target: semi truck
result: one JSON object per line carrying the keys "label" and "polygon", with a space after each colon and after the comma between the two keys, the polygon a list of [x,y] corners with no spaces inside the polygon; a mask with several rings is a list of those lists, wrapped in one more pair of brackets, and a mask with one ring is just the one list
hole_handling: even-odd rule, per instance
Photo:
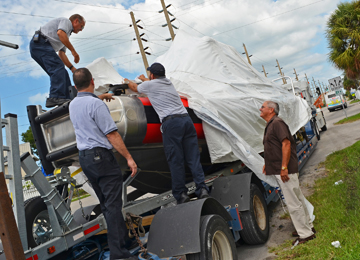
{"label": "semi truck", "polygon": [[[114,100],[107,104],[111,114],[125,143],[141,171],[132,179],[124,159],[116,152],[116,159],[122,168],[124,181],[123,194],[123,216],[126,220],[129,212],[136,219],[134,228],[128,223],[133,239],[129,241],[129,248],[133,254],[138,254],[140,259],[145,259],[145,253],[156,259],[162,258],[173,259],[236,259],[236,244],[241,238],[245,243],[253,245],[265,243],[269,236],[269,214],[266,206],[272,201],[277,201],[280,197],[279,190],[262,181],[240,160],[224,163],[211,164],[201,121],[189,107],[186,98],[181,99],[193,121],[197,133],[202,165],[205,173],[206,183],[211,188],[211,198],[198,200],[194,198],[195,185],[191,180],[191,174],[186,170],[188,193],[193,199],[188,203],[177,205],[171,193],[171,176],[163,149],[159,119],[147,98],[125,93],[125,85],[115,85],[111,91],[115,92]],[[29,120],[36,144],[41,164],[47,174],[55,174],[46,178],[30,155],[25,153],[21,158],[21,165],[27,175],[26,179],[31,180],[41,195],[23,202],[15,199],[14,204],[24,203],[25,213],[24,221],[26,230],[22,238],[26,259],[98,259],[100,252],[106,249],[106,222],[98,205],[83,207],[74,212],[71,211],[71,199],[76,197],[76,191],[85,183],[77,183],[74,176],[80,172],[75,135],[68,113],[69,102],[46,112],[40,105],[27,106]],[[296,141],[299,166],[300,170],[314,151],[319,139],[315,123],[311,120],[294,135]],[[131,193],[126,192],[128,185],[136,188]],[[151,197],[140,197],[148,193],[153,193]],[[5,259],[3,254],[0,259]]]}

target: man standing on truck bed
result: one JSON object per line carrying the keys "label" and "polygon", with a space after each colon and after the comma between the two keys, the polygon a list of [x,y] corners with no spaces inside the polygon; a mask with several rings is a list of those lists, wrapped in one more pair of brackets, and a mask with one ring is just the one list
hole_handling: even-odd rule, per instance
{"label": "man standing on truck bed", "polygon": [[181,101],[180,97],[170,80],[165,77],[165,69],[161,63],[155,63],[146,69],[150,72],[148,80],[143,74],[138,78],[143,81],[138,87],[136,83],[130,82],[127,78],[125,80],[132,91],[146,94],[159,117],[162,124],[161,126],[164,148],[171,174],[172,180],[172,193],[178,204],[188,202],[190,199],[187,193],[188,190],[185,185],[185,169],[184,160],[190,168],[196,187],[195,193],[199,199],[209,197],[208,188],[205,183],[204,173],[200,161],[200,155],[198,145],[196,130],[190,117]]}
{"label": "man standing on truck bed", "polygon": [[65,64],[73,73],[76,69],[69,61],[65,53],[67,47],[70,51],[74,58],[75,63],[79,63],[80,57],[71,43],[70,43],[69,38],[72,32],[76,34],[84,29],[85,24],[85,20],[80,14],[75,14],[68,18],[57,18],[50,21],[43,26],[41,26],[39,31],[36,31],[30,43],[30,50],[31,56],[43,69],[50,77],[50,91],[49,96],[46,101],[46,107],[50,108],[64,103],[70,100],[69,89],[68,89],[71,84],[69,75],[64,66]]}
{"label": "man standing on truck bed", "polygon": [[129,251],[124,247],[127,231],[124,220],[122,216],[122,192],[123,178],[121,170],[112,151],[114,147],[126,160],[132,172],[132,177],[136,174],[137,166],[127,149],[110,114],[108,107],[101,99],[108,100],[113,99],[111,94],[103,94],[98,97],[94,94],[94,81],[89,70],[85,68],[80,68],[73,73],[73,79],[78,92],[77,97],[70,103],[69,110],[70,118],[75,130],[77,145],[79,152],[79,161],[83,171],[87,177],[97,195],[100,202],[101,209],[107,222],[108,240],[111,260],[120,259],[134,260],[138,258],[131,255]]}
{"label": "man standing on truck bed", "polygon": [[296,230],[293,234],[293,236],[297,236],[297,239],[293,241],[293,245],[296,243],[301,244],[315,238],[315,230],[311,221],[305,202],[305,198],[299,186],[298,173],[298,162],[296,152],[296,146],[293,138],[287,125],[282,119],[278,117],[279,110],[279,106],[277,103],[270,101],[265,101],[260,109],[261,113],[260,116],[267,122],[264,134],[264,138],[263,142],[264,146],[264,150],[265,164],[263,168],[263,173],[267,175],[275,175],[276,178],[286,201],[291,218]]}

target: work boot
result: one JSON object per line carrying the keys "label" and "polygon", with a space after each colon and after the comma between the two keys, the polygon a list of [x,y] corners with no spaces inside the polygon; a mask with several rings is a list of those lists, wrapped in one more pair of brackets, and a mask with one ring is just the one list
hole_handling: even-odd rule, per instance
{"label": "work boot", "polygon": [[[294,231],[293,233],[292,231],[292,236],[295,237],[299,237],[298,233],[296,232],[298,231]],[[315,235],[316,231],[314,227],[313,226],[312,230]]]}
{"label": "work boot", "polygon": [[200,199],[209,198],[210,196],[206,188],[202,188],[198,197],[198,199]]}
{"label": "work boot", "polygon": [[299,237],[295,239],[292,243],[292,245],[295,245],[298,241],[298,244],[302,244],[308,242],[308,241],[313,239],[316,238],[315,234],[312,235],[306,238],[303,238],[303,239]]}
{"label": "work boot", "polygon": [[69,101],[71,101],[70,99],[56,98],[47,98],[46,101],[46,107],[49,108],[62,105],[63,104]]}
{"label": "work boot", "polygon": [[178,205],[181,204],[185,203],[190,201],[190,197],[188,196],[186,192],[184,192],[180,195],[180,199],[176,201],[178,202],[177,203]]}

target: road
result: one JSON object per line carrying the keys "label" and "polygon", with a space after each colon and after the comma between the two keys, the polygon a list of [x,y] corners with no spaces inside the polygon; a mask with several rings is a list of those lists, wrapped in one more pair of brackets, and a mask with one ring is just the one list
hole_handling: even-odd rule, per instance
{"label": "road", "polygon": [[[351,145],[360,139],[360,120],[349,124],[339,125],[335,125],[333,124],[346,117],[343,110],[337,110],[333,112],[329,112],[327,109],[323,109],[324,115],[326,119],[328,131],[321,132],[321,139],[318,143],[317,147],[313,154],[300,173],[300,182],[303,175],[309,174],[313,172],[319,163],[325,160],[327,155],[335,151],[343,149]],[[274,244],[266,243],[267,244],[254,246],[242,245],[237,248],[238,255],[238,259],[259,260],[267,260],[274,259],[274,254],[268,253],[268,247]],[[351,116],[360,113],[360,102],[348,106],[346,110],[348,116]],[[90,197],[82,200],[83,206],[91,205],[95,200]],[[75,211],[80,205],[75,201],[72,205],[72,209]],[[280,205],[271,205],[270,213],[275,207]],[[270,230],[270,236],[272,235]]]}
{"label": "road", "polygon": [[[323,110],[327,125],[328,130],[320,133],[320,140],[313,154],[306,164],[300,172],[300,183],[302,178],[308,174],[314,174],[318,164],[324,161],[328,155],[335,151],[343,149],[353,144],[360,139],[360,120],[352,123],[340,125],[335,125],[333,124],[346,117],[342,109],[330,112],[325,108]],[[256,246],[243,245],[237,248],[238,255],[238,259],[257,260],[267,260],[274,259],[274,254],[268,253],[268,248],[275,245],[269,241],[265,244]],[[360,102],[349,105],[346,111],[348,117],[360,113]],[[270,241],[271,239],[271,231],[273,228],[270,229]],[[272,205],[271,211],[276,205]],[[290,235],[287,239],[291,239]]]}

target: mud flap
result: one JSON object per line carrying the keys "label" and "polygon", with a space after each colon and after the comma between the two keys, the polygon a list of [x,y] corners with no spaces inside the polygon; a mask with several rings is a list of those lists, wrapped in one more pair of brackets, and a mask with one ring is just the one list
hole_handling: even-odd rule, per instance
{"label": "mud flap", "polygon": [[158,211],[154,218],[149,232],[148,251],[157,255],[161,258],[197,253],[201,251],[200,238],[200,218],[205,215],[216,214],[222,217],[226,221],[232,220],[231,216],[219,202],[212,198],[193,201],[172,207],[162,209]]}

